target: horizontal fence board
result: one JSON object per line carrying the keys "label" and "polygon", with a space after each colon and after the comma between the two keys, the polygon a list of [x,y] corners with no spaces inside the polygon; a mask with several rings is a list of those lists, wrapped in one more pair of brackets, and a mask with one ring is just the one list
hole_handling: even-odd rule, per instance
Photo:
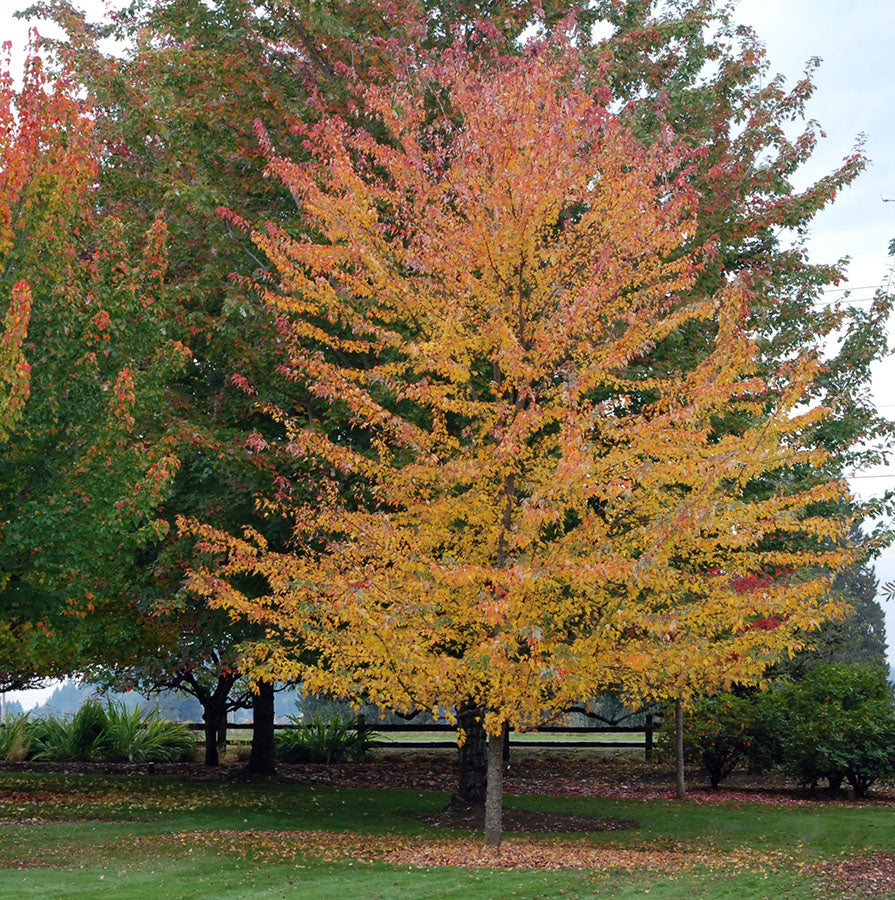
{"label": "horizontal fence board", "polygon": [[[540,728],[528,729],[522,733],[592,734],[601,733],[643,733],[647,730],[645,726],[609,726],[605,727],[587,726],[545,726]],[[384,724],[372,722],[365,722],[364,727],[369,730],[385,733],[414,732],[431,732],[440,733],[457,731],[457,726],[448,724],[415,725],[411,724]],[[510,728],[511,733],[517,733],[516,729]]]}
{"label": "horizontal fence board", "polygon": [[[645,726],[546,726],[521,732],[509,731],[519,736],[509,744],[517,748],[571,749],[602,748],[635,749],[644,751],[647,761],[652,758],[655,731],[662,721],[656,716],[649,716]],[[414,724],[410,722],[399,724],[369,722],[359,715],[354,727],[369,733],[371,747],[399,749],[456,749],[457,726],[446,723],[426,724]],[[253,727],[252,722],[227,723],[227,732],[250,732]],[[449,739],[422,740],[396,737],[402,735],[437,734],[451,735]],[[627,735],[642,734],[643,740],[601,740],[601,736],[613,734]],[[274,730],[286,731],[301,728],[301,723],[274,723]],[[187,723],[187,727],[194,731],[204,731],[204,723]],[[580,740],[563,740],[562,735],[580,735]],[[377,739],[381,735],[396,735],[394,739]],[[237,742],[242,743],[249,739],[241,733]],[[548,739],[531,738],[531,735],[541,735]]]}
{"label": "horizontal fence board", "polygon": [[[604,727],[570,726],[548,726],[543,728],[531,729],[519,733],[514,729],[510,729],[511,733],[528,734],[613,734],[644,733],[648,730],[646,726]],[[367,731],[386,733],[456,733],[458,727],[447,724],[411,725],[388,724],[365,722],[364,727]],[[252,730],[253,723],[228,723],[226,726],[227,730]],[[298,724],[288,723],[273,725],[275,730],[292,730],[302,727]],[[203,731],[206,726],[202,723],[184,723],[189,730]],[[653,725],[653,731],[659,726]]]}
{"label": "horizontal fence board", "polygon": [[[599,741],[531,740],[525,741],[510,742],[511,747],[518,749],[525,748],[582,748],[619,748],[643,750],[646,746],[645,741]],[[400,740],[392,741],[377,741],[373,740],[370,746],[379,748],[446,749],[457,749],[456,741],[433,740],[429,741]]]}

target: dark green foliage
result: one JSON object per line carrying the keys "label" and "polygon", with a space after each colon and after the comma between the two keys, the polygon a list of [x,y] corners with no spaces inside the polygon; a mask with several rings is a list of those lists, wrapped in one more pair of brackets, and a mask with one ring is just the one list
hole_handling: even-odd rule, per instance
{"label": "dark green foliage", "polygon": [[290,722],[298,727],[294,729],[278,732],[276,739],[276,752],[278,760],[289,763],[336,763],[361,760],[369,750],[375,733],[365,729],[359,732],[355,720],[347,716],[336,716],[329,718],[315,716],[306,722],[296,717],[290,717]]}
{"label": "dark green foliage", "polygon": [[820,664],[810,671],[801,682],[781,689],[781,703],[788,711],[788,733],[785,739],[786,768],[807,786],[825,778],[832,789],[837,789],[843,780],[849,783],[857,796],[862,796],[874,782],[895,772],[895,705],[883,670],[873,667]]}
{"label": "dark green foliage", "polygon": [[[753,708],[748,700],[729,694],[724,694],[700,700],[685,718],[684,741],[685,757],[690,763],[700,763],[709,776],[713,789],[736,768],[747,761],[751,740],[750,725]],[[673,753],[674,731],[674,716],[667,716],[659,735],[660,747],[664,753]]]}
{"label": "dark green foliage", "polygon": [[[798,682],[780,681],[767,692],[744,698],[726,694],[698,701],[689,714],[685,726],[685,752],[690,761],[702,764],[714,788],[739,765],[747,764],[753,773],[776,768],[789,772],[807,787],[826,781],[835,792],[845,780],[860,798],[876,780],[895,775],[895,703],[883,669],[870,666],[818,663]],[[673,726],[667,723],[660,734],[662,744],[669,745],[673,737]]]}
{"label": "dark green foliage", "polygon": [[29,721],[25,728],[29,757],[39,760],[129,762],[174,761],[191,757],[195,749],[195,741],[188,729],[182,725],[163,719],[157,710],[141,711],[138,707],[130,710],[123,704],[110,702],[104,706],[96,701],[88,701],[70,718],[50,716]]}
{"label": "dark green foliage", "polygon": [[[834,663],[872,665],[886,670],[888,666],[885,621],[883,610],[876,598],[879,591],[878,581],[871,564],[863,562],[838,574],[833,582],[832,591],[847,602],[852,609],[843,619],[825,623],[818,631],[807,636],[808,644],[804,650],[774,667],[774,677],[787,676],[797,680],[818,663]],[[855,529],[850,538],[859,547],[866,539],[860,529]]]}
{"label": "dark green foliage", "polygon": [[765,692],[753,694],[749,699],[744,724],[748,738],[745,751],[748,770],[754,774],[770,771],[785,765],[787,745],[785,740],[790,728],[790,711],[784,691],[771,689]]}

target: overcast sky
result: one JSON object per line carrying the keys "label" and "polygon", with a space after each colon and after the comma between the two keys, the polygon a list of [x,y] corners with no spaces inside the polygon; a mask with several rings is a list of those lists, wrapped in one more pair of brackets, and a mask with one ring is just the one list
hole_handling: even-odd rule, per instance
{"label": "overcast sky", "polygon": [[[809,246],[815,259],[831,262],[845,255],[852,259],[848,284],[856,301],[870,298],[875,287],[886,282],[890,266],[886,247],[895,234],[895,202],[883,203],[883,198],[895,198],[895,105],[892,100],[895,45],[895,4],[890,0],[740,0],[737,19],[754,27],[767,47],[773,74],[782,73],[791,83],[800,77],[808,60],[816,56],[823,61],[816,78],[817,90],[808,110],[809,117],[819,121],[828,135],[805,172],[805,183],[830,171],[852,150],[859,135],[863,135],[872,164],[867,172],[816,220]],[[887,415],[895,416],[895,363],[888,359],[877,368],[873,384],[876,401]],[[0,0],[0,43],[11,39],[17,51],[24,45],[27,27],[11,18],[14,9],[27,5],[26,0]],[[888,469],[862,473],[851,483],[859,496],[870,496],[895,485],[895,459]],[[876,567],[881,583],[895,579],[895,547],[878,559]],[[895,661],[895,603],[886,608],[891,660]],[[80,6],[94,19],[102,16],[105,4],[102,0],[80,0]],[[890,330],[895,344],[895,322]]]}

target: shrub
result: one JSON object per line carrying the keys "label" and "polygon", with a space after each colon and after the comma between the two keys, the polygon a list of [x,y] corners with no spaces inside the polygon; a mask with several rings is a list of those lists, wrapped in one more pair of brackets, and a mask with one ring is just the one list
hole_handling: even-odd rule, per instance
{"label": "shrub", "polygon": [[30,747],[30,756],[35,759],[60,761],[157,762],[173,761],[190,757],[195,749],[195,741],[189,730],[183,725],[163,719],[157,710],[142,711],[138,708],[129,711],[124,704],[111,702],[104,706],[97,701],[91,700],[82,705],[73,717],[49,716],[32,720],[27,724],[26,732]]}
{"label": "shrub", "polygon": [[772,689],[767,691],[753,694],[749,699],[749,715],[746,724],[748,739],[745,751],[749,773],[757,774],[780,768],[786,763],[786,748],[784,739],[790,728],[790,711],[787,698],[781,690]]}
{"label": "shrub", "polygon": [[[698,700],[685,718],[684,735],[684,753],[688,762],[701,765],[708,775],[713,789],[737,767],[746,761],[751,737],[748,727],[751,717],[751,710],[749,701],[730,694],[724,694]],[[659,736],[664,755],[673,754],[674,736],[674,718],[667,715]]]}
{"label": "shrub", "polygon": [[0,726],[0,759],[11,761],[20,761],[27,758],[29,745],[27,732],[28,714],[19,714],[8,716],[6,723]]}
{"label": "shrub", "polygon": [[108,761],[148,762],[169,762],[191,758],[195,751],[196,741],[187,726],[163,718],[156,708],[144,712],[138,707],[130,710],[122,703],[110,702],[105,710],[107,719],[104,744],[101,751],[102,759]]}
{"label": "shrub", "polygon": [[[685,722],[684,744],[687,761],[702,764],[714,788],[740,764],[747,763],[752,773],[784,768],[803,784],[813,786],[825,779],[834,792],[846,780],[860,798],[876,780],[895,774],[895,703],[883,669],[858,665],[817,664],[799,682],[779,682],[768,691],[743,698],[727,694],[697,701]],[[666,755],[673,744],[674,724],[668,716],[660,734],[660,746]]]}
{"label": "shrub", "polygon": [[366,729],[359,733],[354,719],[348,716],[336,716],[329,718],[315,716],[306,722],[294,717],[289,718],[296,728],[279,732],[276,737],[276,753],[281,761],[289,763],[336,763],[361,760],[369,750],[374,734]]}
{"label": "shrub", "polygon": [[789,728],[784,740],[787,769],[806,785],[813,785],[825,778],[834,791],[846,780],[858,797],[862,796],[877,779],[892,775],[895,770],[895,705],[883,670],[875,667],[835,664],[818,664],[799,682],[781,689],[782,699],[789,709]]}

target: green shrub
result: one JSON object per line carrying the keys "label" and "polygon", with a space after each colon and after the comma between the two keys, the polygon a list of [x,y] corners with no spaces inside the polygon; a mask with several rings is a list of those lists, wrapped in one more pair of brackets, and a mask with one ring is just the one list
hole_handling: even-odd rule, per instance
{"label": "green shrub", "polygon": [[27,733],[28,714],[14,714],[7,717],[6,723],[0,726],[0,759],[11,761],[21,761],[28,757],[29,741]]}
{"label": "green shrub", "polygon": [[57,761],[160,762],[173,761],[191,757],[195,749],[195,740],[186,726],[163,719],[157,710],[142,711],[138,708],[129,711],[124,704],[111,702],[104,706],[97,701],[91,700],[82,705],[73,717],[49,716],[31,720],[25,728],[32,759]]}
{"label": "green shrub", "polygon": [[837,664],[818,664],[799,682],[780,689],[782,702],[788,709],[788,731],[784,738],[786,767],[802,784],[813,785],[825,778],[833,790],[838,789],[843,780],[849,783],[857,796],[862,796],[875,781],[895,773],[895,705],[883,670],[875,667]]}
{"label": "green shrub", "polygon": [[[701,765],[709,776],[713,789],[736,768],[747,761],[751,734],[749,728],[751,717],[751,707],[749,701],[730,694],[723,694],[698,700],[685,716],[684,729],[684,757],[689,763]],[[659,737],[661,752],[666,758],[673,757],[675,729],[673,716],[666,716]]]}
{"label": "green shrub", "polygon": [[[775,769],[790,772],[802,785],[813,786],[825,780],[835,792],[845,780],[860,798],[877,779],[895,776],[895,701],[882,668],[840,664],[817,664],[798,682],[780,681],[769,690],[743,699],[729,694],[698,700],[685,719],[684,748],[687,761],[703,765],[714,788],[738,766],[748,764],[749,772],[758,773]],[[669,715],[659,735],[659,750],[668,757],[673,753],[674,723]]]}
{"label": "green shrub", "polygon": [[189,729],[184,725],[163,718],[156,708],[144,712],[139,707],[128,710],[124,703],[110,702],[105,709],[107,721],[101,759],[108,761],[148,762],[169,762],[192,758],[197,743]]}
{"label": "green shrub", "polygon": [[366,729],[359,733],[354,719],[348,716],[336,716],[329,718],[315,716],[306,722],[296,717],[289,717],[296,728],[278,732],[276,738],[276,755],[281,761],[289,763],[336,763],[361,760],[369,750],[374,734]]}
{"label": "green shrub", "polygon": [[785,738],[790,728],[790,712],[787,699],[782,691],[773,689],[753,694],[749,698],[749,712],[745,727],[748,737],[745,752],[748,771],[754,775],[781,768],[786,763],[786,751]]}

